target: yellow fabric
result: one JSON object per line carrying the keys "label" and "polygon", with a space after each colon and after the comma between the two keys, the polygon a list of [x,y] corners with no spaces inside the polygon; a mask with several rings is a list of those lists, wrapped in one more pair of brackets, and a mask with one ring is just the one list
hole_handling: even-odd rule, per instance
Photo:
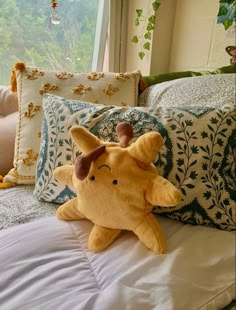
{"label": "yellow fabric", "polygon": [[172,183],[158,175],[157,171],[152,162],[160,148],[162,144],[162,139],[159,133],[154,132],[146,133],[129,146],[124,149],[117,144],[112,144],[101,141],[96,138],[84,128],[79,126],[74,126],[70,131],[71,136],[74,141],[82,152],[87,152],[91,150],[90,145],[94,148],[100,145],[106,145],[105,151],[92,163],[87,176],[82,182],[75,176],[75,166],[64,166],[56,168],[54,172],[54,178],[72,187],[79,195],[58,208],[56,215],[59,219],[66,220],[77,220],[88,219],[95,224],[88,241],[88,245],[89,249],[95,252],[101,251],[108,247],[119,235],[122,230],[128,230],[133,231],[144,244],[155,253],[165,253],[166,249],[166,242],[159,225],[156,219],[152,213],[153,205],[160,205],[166,207],[175,206],[181,201],[181,194]]}
{"label": "yellow fabric", "polygon": [[3,177],[4,176],[0,175],[0,189],[4,189],[16,186],[17,185],[13,183],[3,182]]}

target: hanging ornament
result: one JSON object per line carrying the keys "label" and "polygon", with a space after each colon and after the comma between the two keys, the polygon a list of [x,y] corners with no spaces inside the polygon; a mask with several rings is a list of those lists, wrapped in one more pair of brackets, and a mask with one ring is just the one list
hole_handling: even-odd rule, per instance
{"label": "hanging ornament", "polygon": [[53,0],[51,1],[52,5],[53,12],[50,17],[51,22],[53,25],[57,25],[60,24],[61,20],[61,19],[60,15],[56,12],[57,5],[57,1],[55,0]]}

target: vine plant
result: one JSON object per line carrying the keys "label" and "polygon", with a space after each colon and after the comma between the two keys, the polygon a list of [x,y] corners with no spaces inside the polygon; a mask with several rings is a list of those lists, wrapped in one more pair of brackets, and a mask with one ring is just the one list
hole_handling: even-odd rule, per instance
{"label": "vine plant", "polygon": [[236,0],[220,0],[219,3],[219,9],[217,17],[218,17],[218,23],[222,23],[224,27],[225,31],[226,30],[232,25],[235,20],[236,22]]}
{"label": "vine plant", "polygon": [[134,35],[131,41],[136,44],[140,43],[140,50],[138,53],[139,58],[142,60],[145,56],[145,50],[150,50],[150,44],[152,37],[152,33],[155,28],[156,17],[156,13],[159,8],[161,3],[155,0],[152,4],[151,9],[148,10],[147,14],[143,15],[143,9],[136,9],[136,16],[134,22],[136,27],[143,25],[143,30],[141,35]]}

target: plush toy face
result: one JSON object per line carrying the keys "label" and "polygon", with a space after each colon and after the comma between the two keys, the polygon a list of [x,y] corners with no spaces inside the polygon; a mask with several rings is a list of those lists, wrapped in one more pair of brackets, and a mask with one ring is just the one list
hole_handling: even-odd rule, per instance
{"label": "plush toy face", "polygon": [[152,132],[145,134],[137,139],[135,143],[127,145],[132,135],[128,125],[122,125],[117,134],[121,144],[111,143],[106,143],[98,139],[82,127],[76,126],[71,128],[70,133],[73,139],[79,148],[84,154],[77,158],[74,166],[64,166],[56,168],[54,175],[56,179],[74,188],[78,196],[61,206],[57,211],[57,217],[60,219],[69,220],[88,219],[95,224],[89,239],[89,248],[94,251],[100,251],[106,248],[119,234],[121,230],[132,230],[146,246],[157,253],[161,253],[165,252],[165,242],[156,218],[151,213],[153,206],[158,205],[167,207],[176,205],[181,199],[181,194],[169,181],[159,176],[156,169],[152,163],[162,144],[162,138],[158,133]]}
{"label": "plush toy face", "polygon": [[[75,189],[78,194],[78,200],[80,211],[90,220],[99,225],[114,228],[127,229],[132,230],[143,217],[145,213],[150,212],[151,206],[146,201],[145,197],[146,191],[151,185],[156,176],[156,170],[152,165],[146,170],[141,169],[133,158],[129,156],[127,150],[119,147],[106,147],[104,153],[96,160],[92,163],[87,177],[82,181],[75,178],[74,185]],[[88,205],[93,206],[88,209]]]}

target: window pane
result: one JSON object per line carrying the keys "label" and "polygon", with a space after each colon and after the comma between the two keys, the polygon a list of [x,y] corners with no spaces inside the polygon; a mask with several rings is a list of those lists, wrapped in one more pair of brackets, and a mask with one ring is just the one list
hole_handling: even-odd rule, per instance
{"label": "window pane", "polygon": [[61,22],[57,25],[53,25],[50,20],[50,16],[53,12],[50,0],[0,0],[0,85],[8,85],[11,73],[11,69],[16,61],[22,61],[31,66],[38,66],[50,69],[73,71],[91,71],[94,46],[94,38],[96,29],[97,13],[99,4],[99,0],[58,0],[57,12],[61,18]]}

